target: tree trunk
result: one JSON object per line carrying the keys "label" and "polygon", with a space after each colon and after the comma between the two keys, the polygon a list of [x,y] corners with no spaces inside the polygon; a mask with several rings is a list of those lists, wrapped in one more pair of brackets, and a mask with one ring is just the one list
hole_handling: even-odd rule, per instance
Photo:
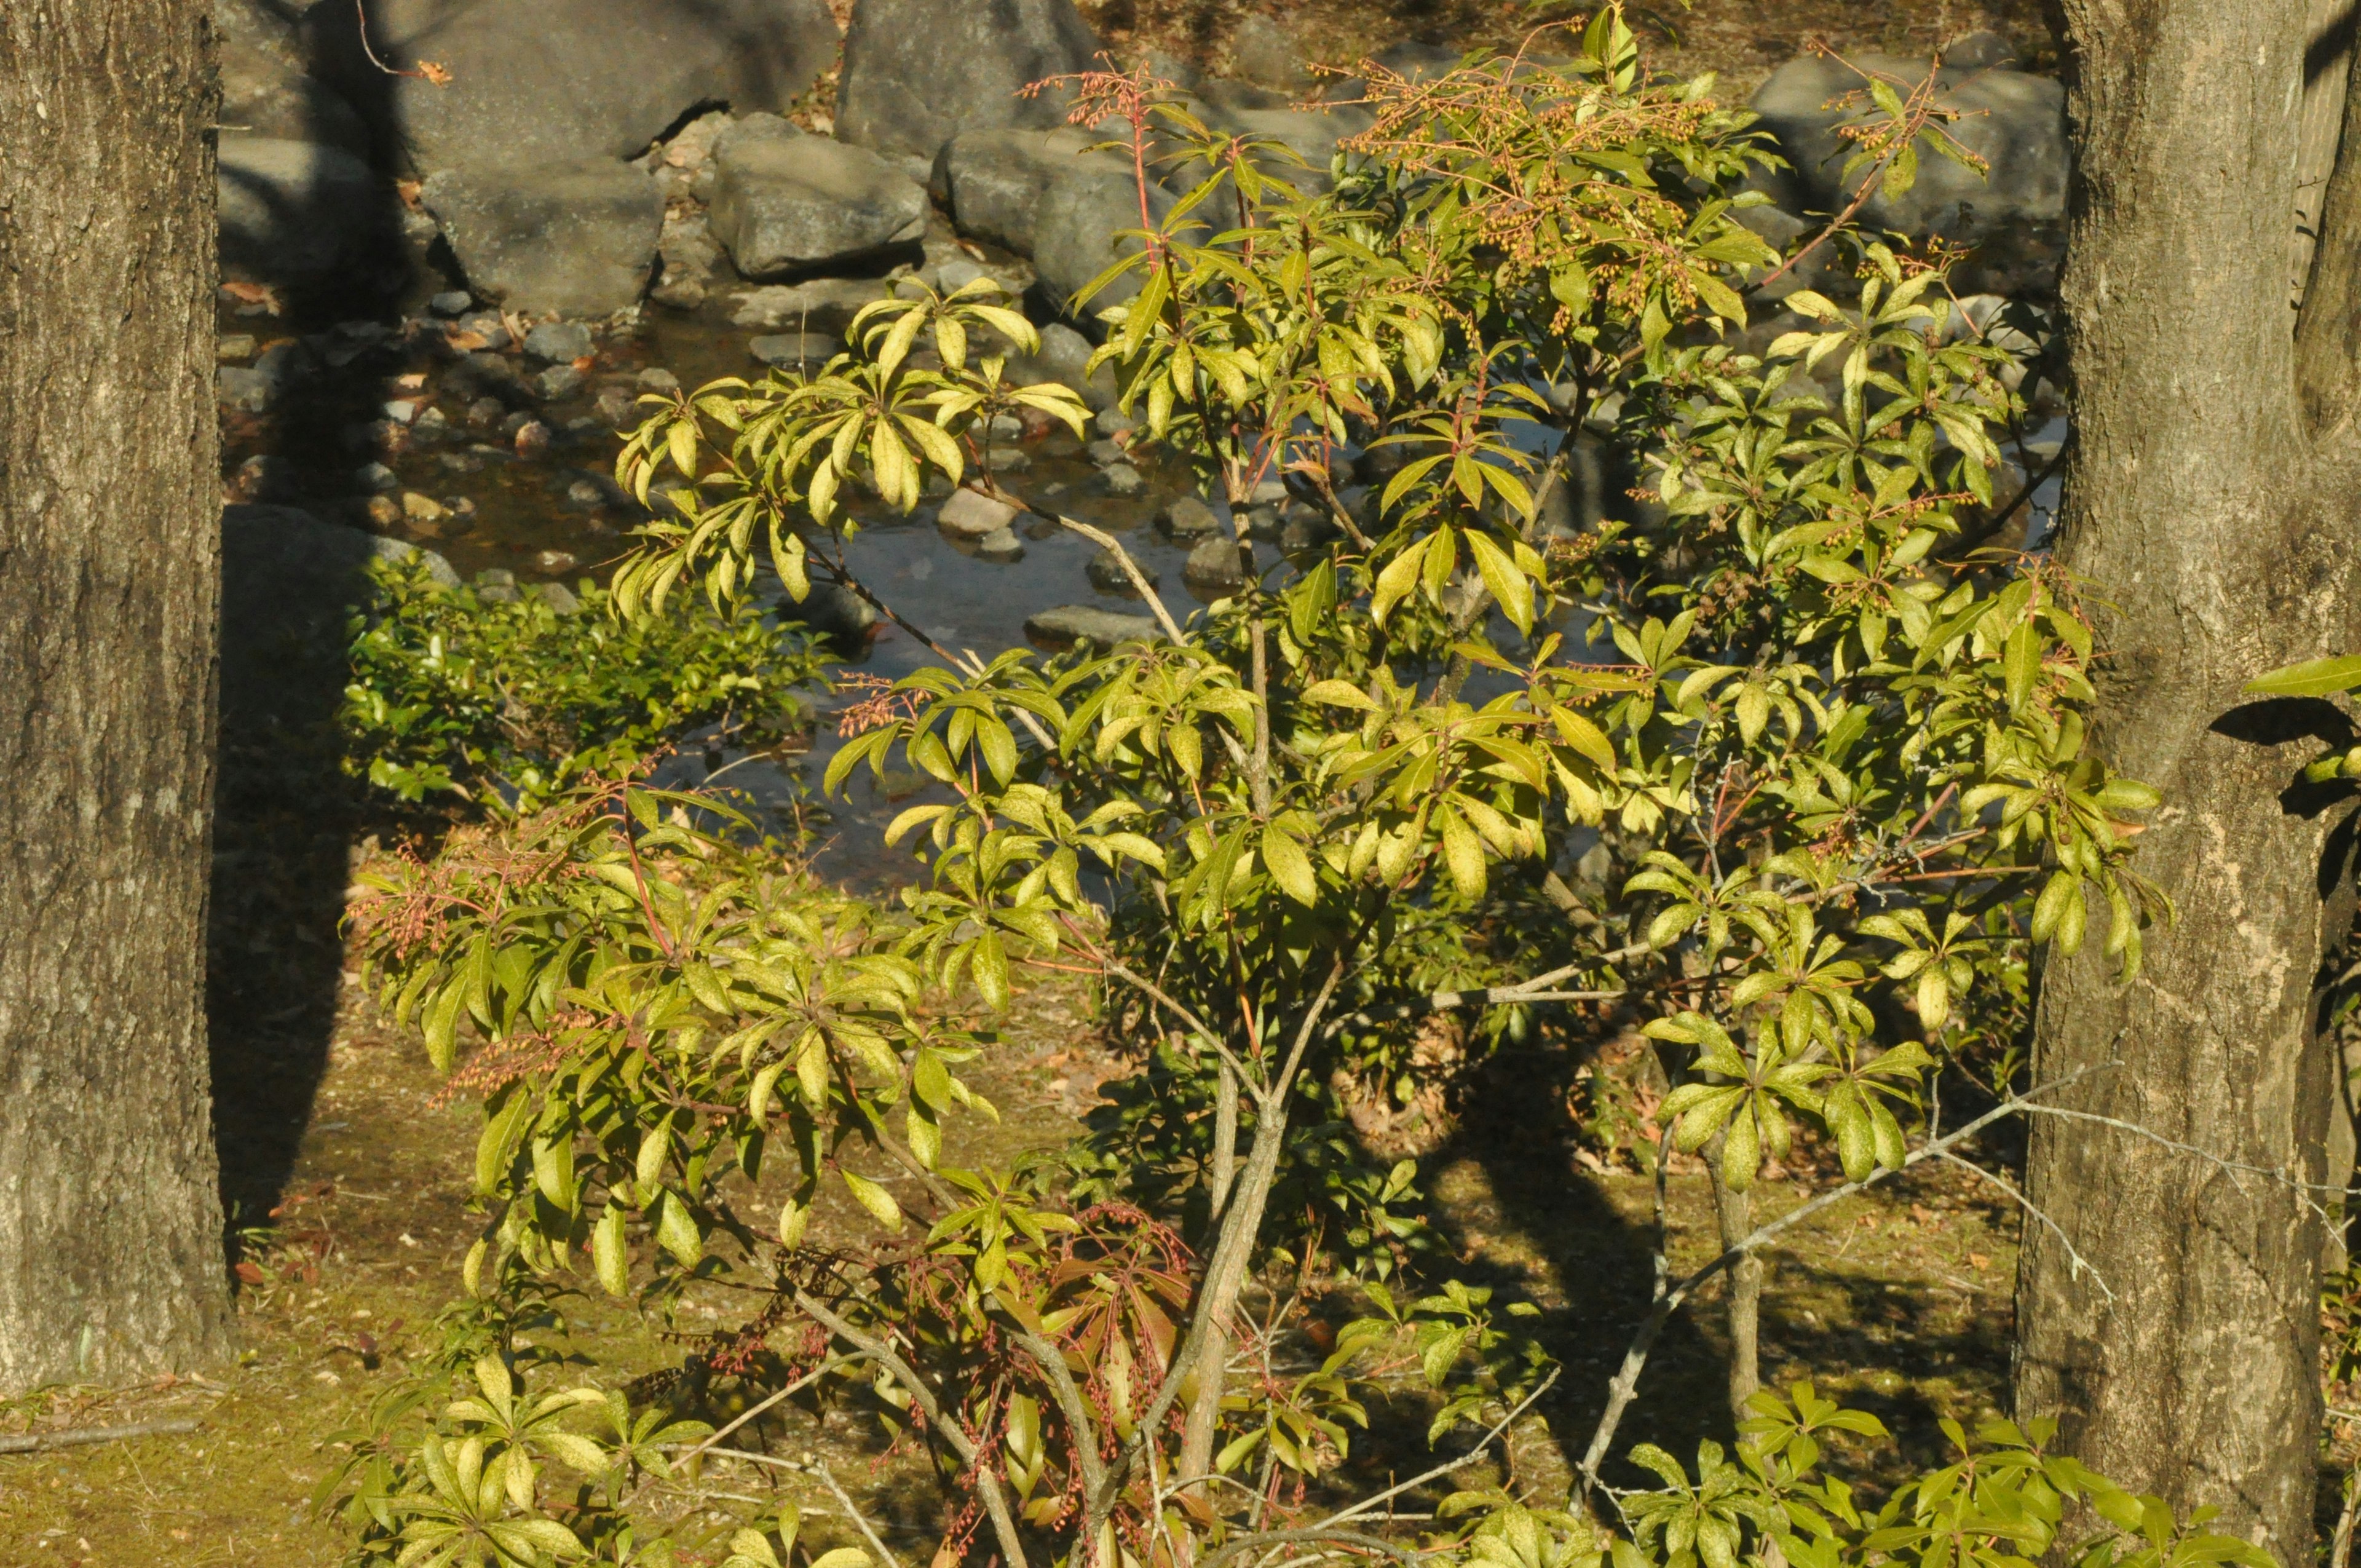
{"label": "tree trunk", "polygon": [[2349,414],[2361,227],[2350,104],[2300,328],[2289,310],[2286,274],[2306,48],[2304,6],[2283,0],[2064,0],[2078,71],[2070,97],[2078,152],[2063,297],[2077,421],[2058,553],[2091,587],[2105,649],[2092,735],[2111,763],[2164,793],[2136,861],[2178,905],[2178,923],[2149,934],[2146,969],[2120,986],[2096,929],[2080,956],[2048,963],[2036,1025],[2036,1080],[2091,1071],[2055,1102],[2138,1125],[2198,1155],[2101,1123],[2034,1116],[2028,1158],[2029,1196],[2089,1260],[2081,1273],[2046,1226],[2028,1223],[2018,1280],[2017,1405],[2021,1418],[2058,1417],[2064,1448],[2131,1489],[2224,1510],[2222,1522],[2291,1565],[2311,1561],[2319,1395],[2316,1351],[2319,1221],[2290,1178],[2318,1181],[2331,1086],[2314,1004],[2323,960],[2349,919],[2343,806],[2290,786],[2345,722],[2327,703],[2245,699],[2242,685],[2276,665],[2361,646],[2348,608],[2361,488]]}
{"label": "tree trunk", "polygon": [[[1761,1387],[1759,1341],[1761,1292],[1765,1266],[1759,1254],[1750,1253],[1729,1271],[1727,1286],[1730,1345],[1728,1396],[1733,1421],[1740,1424],[1751,1418],[1745,1405]],[[1722,1179],[1719,1164],[1725,1133],[1716,1135],[1708,1168],[1722,1250],[1733,1247],[1755,1230],[1751,1191],[1735,1191]]]}
{"label": "tree trunk", "polygon": [[214,256],[210,14],[204,0],[9,0],[0,6],[0,1390],[60,1380],[115,1380],[213,1361],[230,1348],[226,1277],[209,1105],[203,954],[209,860],[219,503],[213,372]]}

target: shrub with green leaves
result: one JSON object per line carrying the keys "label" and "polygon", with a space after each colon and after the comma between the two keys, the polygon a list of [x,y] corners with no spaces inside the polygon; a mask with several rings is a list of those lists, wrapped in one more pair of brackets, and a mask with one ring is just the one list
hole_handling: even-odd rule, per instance
{"label": "shrub with green leaves", "polygon": [[[1611,5],[1560,67],[1503,58],[1418,83],[1370,68],[1378,121],[1308,195],[1271,145],[1211,133],[1145,72],[1082,77],[1075,116],[1199,181],[1093,288],[1137,287],[1098,315],[1122,404],[1234,514],[1246,587],[1159,637],[1056,655],[950,653],[871,705],[827,783],[897,762],[943,787],[891,825],[920,872],[889,921],[700,835],[653,793],[618,786],[434,863],[394,867],[359,916],[384,997],[488,1093],[470,1288],[497,1301],[585,1267],[607,1291],[656,1304],[724,1278],[757,1301],[747,1333],[804,1332],[809,1355],[747,1376],[773,1391],[800,1378],[926,1440],[952,1514],[940,1556],[1104,1568],[1392,1556],[1526,1568],[1908,1561],[2015,1564],[2064,1542],[2096,1563],[2256,1561],[1998,1428],[1869,1516],[1818,1466],[1821,1430],[1876,1433],[1809,1393],[1756,1399],[1736,1453],[1631,1454],[1664,1486],[1617,1492],[1602,1470],[1663,1318],[1769,1230],[1659,1292],[1556,1511],[1532,1507],[1529,1483],[1450,1497],[1415,1546],[1376,1510],[1465,1467],[1466,1453],[1383,1494],[1337,1500],[1372,1387],[1400,1352],[1434,1404],[1430,1442],[1492,1443],[1561,1376],[1521,1319],[1409,1245],[1415,1168],[1367,1159],[1334,1124],[1337,1077],[1402,1069],[1415,1030],[1448,1015],[1488,1040],[1586,1006],[1640,1012],[1677,1074],[1664,1135],[1740,1195],[1803,1128],[1834,1146],[1850,1191],[1941,1154],[2021,1101],[1937,1138],[1920,1097],[2037,945],[2097,939],[2131,972],[2158,902],[2126,863],[2145,787],[2109,774],[2082,744],[2092,642],[2075,585],[2041,559],[1972,550],[2020,405],[2002,348],[1960,334],[1941,263],[1859,240],[1859,301],[1787,294],[1799,323],[1756,355],[1736,345],[1764,285],[1793,267],[1739,222],[1741,177],[1773,155],[1709,85],[1653,77]],[[617,577],[613,607],[631,624],[669,614],[693,584],[726,611],[767,565],[794,595],[850,575],[842,495],[855,478],[906,512],[931,477],[972,484],[988,420],[1021,405],[1082,426],[1072,393],[1005,379],[1036,334],[983,280],[868,306],[827,366],[650,400],[617,477],[643,494],[668,470],[694,485]],[[1159,1074],[1067,1166],[970,1170],[945,1162],[945,1128],[992,1110],[966,1077],[1029,965],[1093,972]],[[1576,538],[1537,521],[1584,431],[1618,445],[1653,501]],[[1247,501],[1274,478],[1334,532],[1281,563],[1245,532]],[[414,1469],[384,1486],[363,1557],[413,1550]],[[816,1245],[808,1216],[827,1185],[874,1222],[866,1243]],[[1392,468],[1374,522],[1343,504],[1336,476],[1356,454]],[[1305,1304],[1357,1271],[1367,1312],[1330,1334]],[[1585,895],[1557,868],[1603,841],[1619,872]],[[583,1524],[582,1549],[620,1563],[653,1555]]]}
{"label": "shrub with green leaves", "polygon": [[451,796],[479,806],[536,806],[583,781],[626,770],[692,730],[713,726],[718,742],[752,751],[778,746],[798,735],[809,719],[805,692],[822,682],[823,662],[805,633],[781,629],[748,603],[719,609],[685,600],[663,614],[624,622],[607,613],[608,593],[592,583],[580,585],[580,609],[562,613],[539,595],[489,597],[475,587],[437,586],[417,565],[380,562],[370,566],[375,600],[356,620],[350,652],[352,677],[338,715],[349,772],[406,803]]}

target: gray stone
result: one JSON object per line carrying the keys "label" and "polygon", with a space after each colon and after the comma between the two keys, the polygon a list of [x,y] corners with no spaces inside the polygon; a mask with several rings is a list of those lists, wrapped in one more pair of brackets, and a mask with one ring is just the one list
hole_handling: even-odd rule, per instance
{"label": "gray stone", "polygon": [[938,155],[934,170],[959,232],[1031,258],[1042,202],[1057,176],[1079,165],[1126,175],[1126,166],[1112,153],[1088,154],[1084,150],[1100,138],[1079,127],[1060,126],[1050,128],[995,128],[965,131],[948,141]]}
{"label": "gray stone", "polygon": [[400,488],[399,477],[390,467],[382,463],[370,463],[355,471],[353,477],[354,488],[357,493],[378,495],[391,494]]}
{"label": "gray stone", "polygon": [[[2063,87],[2054,80],[2017,71],[1946,64],[1937,77],[1936,103],[1962,115],[1947,127],[1960,142],[1990,163],[1988,179],[1945,159],[1922,157],[1914,188],[1894,201],[1878,192],[1858,214],[1861,226],[1975,246],[1980,252],[1952,276],[1962,292],[2017,293],[2049,290],[2062,252],[2069,157]],[[1806,216],[1841,209],[1851,199],[1841,170],[1853,144],[1837,135],[1848,111],[1827,105],[1861,85],[1851,69],[1809,54],[1783,64],[1758,90],[1749,104],[1775,137],[1792,169],[1753,177],[1782,210]],[[1872,53],[1852,57],[1861,67],[1908,83],[1925,78],[1925,61]]]}
{"label": "gray stone", "polygon": [[1026,635],[1036,641],[1058,648],[1086,641],[1102,648],[1110,648],[1127,641],[1155,641],[1162,636],[1159,622],[1151,617],[1114,612],[1089,605],[1066,605],[1045,609],[1029,617],[1025,623]]}
{"label": "gray stone", "polygon": [[1260,86],[1283,92],[1299,90],[1309,85],[1312,80],[1297,40],[1268,17],[1251,13],[1241,21],[1232,35],[1230,51],[1233,71],[1238,77]]}
{"label": "gray stone", "polygon": [[641,370],[636,378],[636,385],[641,391],[658,394],[671,394],[680,390],[680,383],[674,372],[660,367],[650,367]]}
{"label": "gray stone", "polygon": [[335,88],[307,73],[304,45],[284,5],[267,0],[214,0],[213,9],[222,99],[219,111],[225,147],[238,135],[324,143],[364,158],[369,150],[369,133],[359,114]]}
{"label": "gray stone", "polygon": [[1023,542],[1013,529],[1005,527],[975,541],[976,554],[982,559],[999,564],[1010,564],[1023,559],[1025,553]]}
{"label": "gray stone", "polygon": [[225,275],[247,280],[302,282],[320,279],[367,255],[387,235],[392,195],[368,167],[350,153],[324,143],[239,135],[220,139],[217,175],[217,207],[221,263]]}
{"label": "gray stone", "polygon": [[754,336],[749,341],[749,349],[754,358],[775,368],[807,368],[815,374],[844,347],[836,338],[819,333],[789,333]]}
{"label": "gray stone", "polygon": [[1247,83],[1212,81],[1202,88],[1201,115],[1211,128],[1235,136],[1268,138],[1292,153],[1301,162],[1268,155],[1259,164],[1265,172],[1303,190],[1326,191],[1332,184],[1331,164],[1339,140],[1369,128],[1376,122],[1369,111],[1356,106],[1298,110],[1289,94]]}
{"label": "gray stone", "polygon": [[216,370],[216,399],[221,408],[257,414],[267,411],[277,396],[278,387],[272,378],[259,370],[241,367],[223,367]]}
{"label": "gray stone", "polygon": [[1120,498],[1136,497],[1146,489],[1145,477],[1129,463],[1119,462],[1109,466],[1101,471],[1101,483],[1107,494]]}
{"label": "gray stone", "polygon": [[1942,55],[1945,65],[1965,71],[2019,67],[2019,59],[2015,46],[2001,34],[1986,29],[1970,33],[1953,41]]}
{"label": "gray stone", "polygon": [[454,254],[476,292],[517,311],[564,315],[603,315],[635,303],[647,286],[664,219],[664,203],[655,183],[644,171],[619,162],[595,159],[444,170],[424,181],[423,201],[441,221]]}
{"label": "gray stone", "polygon": [[1130,463],[1130,454],[1126,446],[1110,437],[1102,437],[1088,444],[1085,453],[1091,462],[1103,468]]}
{"label": "gray stone", "polygon": [[586,381],[586,374],[570,364],[559,364],[547,367],[533,376],[531,383],[536,394],[544,400],[555,401],[568,398],[579,390]]}
{"label": "gray stone", "polygon": [[564,585],[557,582],[537,584],[526,591],[547,605],[557,614],[566,615],[577,612],[582,608],[578,597]]}
{"label": "gray stone", "polygon": [[694,309],[702,304],[709,293],[722,252],[701,209],[675,210],[669,206],[659,243],[661,280],[650,296],[655,302],[677,309]]}
{"label": "gray stone", "polygon": [[473,295],[464,291],[447,291],[435,293],[429,302],[430,308],[438,315],[450,318],[456,318],[465,315],[474,304]]}
{"label": "gray stone", "polygon": [[879,622],[874,606],[842,586],[814,581],[801,604],[783,599],[778,609],[783,618],[800,622],[845,644],[859,644]]}
{"label": "gray stone", "polygon": [[1191,591],[1204,597],[1221,597],[1243,587],[1246,577],[1240,565],[1240,549],[1234,540],[1211,535],[1200,541],[1190,552],[1183,567],[1183,581]]}
{"label": "gray stone", "polygon": [[[1086,576],[1095,588],[1129,598],[1140,598],[1138,590],[1114,551],[1102,549],[1090,558],[1085,566]],[[1142,571],[1151,589],[1160,587],[1160,576],[1151,568],[1143,567]]]}
{"label": "gray stone", "polygon": [[252,357],[257,349],[257,340],[251,333],[222,334],[216,340],[216,360],[222,362],[236,362]]}
{"label": "gray stone", "polygon": [[522,345],[523,352],[529,356],[551,363],[568,364],[591,353],[594,341],[590,328],[579,323],[550,322],[534,326],[526,333]]}
{"label": "gray stone", "polygon": [[924,233],[928,206],[924,190],[872,150],[825,137],[804,135],[785,120],[760,115],[740,124],[715,140],[712,161],[714,180],[708,224],[741,275],[766,278],[873,258],[893,247],[915,244]]}
{"label": "gray stone", "polygon": [[321,70],[359,104],[380,105],[374,128],[397,157],[423,174],[495,159],[516,162],[637,156],[697,104],[728,103],[739,111],[784,110],[834,59],[838,37],[822,0],[368,0],[368,41],[385,62],[406,70],[430,60],[449,70],[450,84],[381,73],[363,52],[353,5],[323,4],[312,14]]}
{"label": "gray stone", "polygon": [[[1055,308],[1096,331],[1099,312],[1128,301],[1140,288],[1137,271],[1117,279],[1087,302],[1077,296],[1122,255],[1136,254],[1141,243],[1126,233],[1141,229],[1138,190],[1129,170],[1110,170],[1085,164],[1059,174],[1043,195],[1036,220],[1034,260],[1043,291]],[[1160,221],[1176,202],[1160,185],[1149,187],[1151,219]]]}
{"label": "gray stone", "polygon": [[961,537],[979,540],[1011,526],[1022,513],[1017,507],[967,488],[956,491],[943,505],[938,515],[938,524],[944,532]]}
{"label": "gray stone", "polygon": [[511,603],[521,602],[522,597],[513,572],[504,568],[486,568],[477,573],[473,585],[478,598],[490,602]]}
{"label": "gray stone", "polygon": [[856,0],[845,39],[836,115],[837,134],[848,142],[932,163],[941,146],[963,130],[1019,126],[1044,127],[1062,123],[1071,95],[1053,89],[1031,97],[1019,95],[1031,83],[1091,69],[1102,45],[1071,0]]}
{"label": "gray stone", "polygon": [[792,285],[775,285],[742,291],[733,296],[731,321],[742,328],[769,330],[816,330],[840,334],[847,331],[854,316],[866,305],[893,296],[891,286],[877,280],[819,279]]}
{"label": "gray stone", "polygon": [[1223,524],[1217,515],[1204,500],[1191,494],[1176,498],[1159,511],[1156,521],[1157,529],[1169,538],[1184,543],[1221,532]]}

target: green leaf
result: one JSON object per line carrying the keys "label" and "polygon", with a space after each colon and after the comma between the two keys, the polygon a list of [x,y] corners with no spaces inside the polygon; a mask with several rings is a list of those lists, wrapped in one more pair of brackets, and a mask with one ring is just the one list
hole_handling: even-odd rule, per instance
{"label": "green leaf", "polygon": [[1301,844],[1274,824],[1265,828],[1259,841],[1260,855],[1277,884],[1290,896],[1309,908],[1317,904],[1318,885],[1312,863]]}
{"label": "green leaf", "polygon": [[2320,659],[2283,667],[2250,682],[2243,690],[2249,695],[2278,696],[2322,696],[2361,687],[2361,653]]}
{"label": "green leaf", "polygon": [[898,1232],[903,1223],[903,1215],[897,1202],[883,1186],[849,1169],[840,1169],[840,1174],[847,1189],[861,1206],[888,1229]]}

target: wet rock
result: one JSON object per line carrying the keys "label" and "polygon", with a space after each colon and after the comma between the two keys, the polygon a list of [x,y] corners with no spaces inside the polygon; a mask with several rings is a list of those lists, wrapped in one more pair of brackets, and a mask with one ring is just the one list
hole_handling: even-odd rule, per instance
{"label": "wet rock", "polygon": [[977,541],[1007,528],[1021,515],[1020,508],[969,488],[961,488],[945,502],[938,515],[938,525],[945,533]]}
{"label": "wet rock", "polygon": [[671,370],[658,367],[651,367],[639,371],[635,383],[641,391],[658,394],[671,394],[680,390],[681,387],[677,378]]}
{"label": "wet rock", "polygon": [[595,510],[606,505],[608,498],[598,484],[586,478],[574,481],[565,491],[565,500],[570,508],[582,510]]}
{"label": "wet rock", "polygon": [[1218,516],[1203,499],[1194,496],[1184,495],[1174,499],[1159,510],[1156,521],[1158,531],[1176,542],[1187,543],[1216,534],[1222,531],[1222,523]]}
{"label": "wet rock", "polygon": [[353,489],[357,493],[368,495],[390,495],[400,488],[399,477],[384,463],[370,463],[356,470],[352,477]]}
{"label": "wet rock", "polygon": [[548,322],[532,327],[526,334],[522,346],[527,356],[551,363],[569,363],[591,354],[594,345],[593,334],[586,324],[570,322]]}
{"label": "wet rock", "polygon": [[1029,470],[1032,466],[1031,455],[1019,447],[996,444],[986,446],[984,466],[988,471],[994,473],[1022,473]]}
{"label": "wet rock", "polygon": [[1019,94],[1030,83],[1092,69],[1101,43],[1071,0],[994,0],[989,4],[941,4],[939,0],[856,0],[845,38],[836,115],[836,134],[850,143],[931,163],[943,144],[963,130],[1024,126],[1044,127],[1062,123],[1071,94],[1052,90],[1029,98]]}
{"label": "wet rock", "polygon": [[552,433],[548,424],[537,420],[531,420],[518,428],[513,436],[513,448],[519,456],[530,459],[541,456],[547,452],[552,439]]}
{"label": "wet rock", "polygon": [[251,333],[221,334],[216,342],[216,361],[226,363],[250,359],[256,352],[257,340]]}
{"label": "wet rock", "polygon": [[638,411],[635,398],[631,390],[610,386],[600,392],[596,404],[597,417],[601,423],[609,427],[621,428],[633,424]]}
{"label": "wet rock", "polygon": [[586,382],[586,374],[568,363],[548,367],[533,376],[531,384],[537,396],[547,401],[558,401],[573,396]]}
{"label": "wet rock", "polygon": [[356,505],[354,514],[360,527],[380,532],[394,529],[402,522],[402,513],[399,503],[392,496],[380,494],[363,498]]}
{"label": "wet rock", "polygon": [[1127,463],[1115,463],[1101,471],[1100,482],[1106,493],[1118,498],[1136,497],[1145,491],[1146,479],[1137,469]]}
{"label": "wet rock", "polygon": [[448,516],[448,509],[435,499],[419,491],[404,491],[399,499],[403,517],[412,523],[428,524],[439,523]]}
{"label": "wet rock", "polygon": [[321,5],[313,14],[314,48],[324,73],[373,110],[373,129],[392,155],[423,174],[496,159],[513,161],[633,157],[698,104],[728,103],[740,112],[785,109],[835,58],[837,33],[821,0],[369,0],[368,41],[386,63],[407,71],[428,60],[448,68],[451,84],[379,72],[363,50],[353,5]]}
{"label": "wet rock", "polygon": [[434,294],[429,302],[429,308],[437,315],[448,318],[456,318],[467,313],[474,302],[473,296],[465,291],[446,291]]}
{"label": "wet rock", "polygon": [[469,404],[467,412],[467,422],[473,427],[485,428],[497,424],[504,416],[507,407],[500,399],[488,396],[475,400]]}
{"label": "wet rock", "polygon": [[536,585],[527,590],[533,597],[537,598],[557,614],[564,615],[577,613],[581,608],[579,598],[561,583],[551,582]]}
{"label": "wet rock", "polygon": [[216,371],[216,400],[223,409],[256,414],[266,412],[275,400],[279,390],[277,383],[260,370],[227,366]]}
{"label": "wet rock", "polygon": [[818,330],[840,334],[848,330],[852,318],[868,304],[893,296],[890,285],[875,280],[820,279],[792,285],[774,285],[741,291],[732,297],[732,323],[740,327],[767,330]]}
{"label": "wet rock", "polygon": [[429,406],[420,413],[411,427],[413,444],[423,445],[434,444],[448,437],[451,430],[450,421],[440,408]]}
{"label": "wet rock", "polygon": [[[1095,588],[1134,598],[1140,597],[1137,587],[1123,567],[1120,559],[1113,550],[1102,549],[1088,561],[1085,567],[1086,576]],[[1160,574],[1143,566],[1142,571],[1151,589],[1160,587]]]}
{"label": "wet rock", "polygon": [[787,333],[757,336],[750,340],[749,348],[753,357],[766,365],[780,368],[806,368],[815,373],[844,347],[836,338],[818,334]]}
{"label": "wet rock", "polygon": [[694,310],[702,304],[710,291],[716,269],[723,255],[702,210],[668,210],[659,241],[660,278],[650,297],[653,302],[679,310]]}
{"label": "wet rock", "polygon": [[[1961,292],[2037,293],[2054,287],[2056,265],[2062,252],[2069,158],[2063,87],[2052,79],[2017,71],[1947,62],[1937,77],[1937,104],[1961,115],[1948,129],[1990,164],[1988,178],[1942,159],[1922,159],[1914,188],[1895,200],[1875,193],[1858,216],[1865,230],[1896,230],[1916,237],[1933,236],[1981,248],[1953,277]],[[1793,167],[1754,179],[1790,214],[1839,210],[1850,198],[1840,173],[1851,145],[1838,135],[1848,111],[1828,105],[1861,85],[1858,75],[1836,60],[1806,54],[1778,68],[1749,103]],[[1873,53],[1853,57],[1857,65],[1905,82],[1925,78],[1927,61]]]}
{"label": "wet rock", "polygon": [[975,541],[975,552],[980,558],[997,564],[1010,564],[1022,560],[1025,554],[1024,543],[1013,529],[1004,527]]}
{"label": "wet rock", "polygon": [[1130,454],[1126,446],[1111,438],[1102,438],[1089,443],[1084,452],[1091,462],[1102,468],[1130,463]]}
{"label": "wet rock", "polygon": [[504,320],[498,311],[484,311],[459,318],[454,324],[461,334],[477,340],[462,345],[475,351],[498,351],[510,346],[511,338]]}
{"label": "wet rock", "polygon": [[221,263],[226,277],[273,282],[307,282],[325,277],[368,254],[388,232],[392,194],[368,166],[349,152],[321,142],[238,135],[220,139],[217,170],[217,212]]}
{"label": "wet rock", "polygon": [[921,187],[868,148],[800,132],[789,123],[774,115],[754,115],[724,133],[714,144],[710,227],[741,274],[756,280],[872,258],[895,246],[915,244],[926,231],[927,198]]}
{"label": "wet rock", "polygon": [[425,181],[422,198],[444,225],[445,234],[473,291],[516,311],[563,315],[604,315],[636,302],[650,280],[664,218],[664,203],[652,178],[620,161],[577,159],[542,163],[510,163],[442,171]]}
{"label": "wet rock", "polygon": [[293,466],[285,456],[259,453],[242,461],[226,486],[226,499],[236,502],[273,502],[288,500],[298,492],[298,483]]}
{"label": "wet rock", "polygon": [[1214,598],[1235,592],[1245,586],[1246,574],[1241,565],[1239,546],[1232,540],[1212,535],[1200,541],[1191,550],[1183,566],[1183,581],[1192,593]]}
{"label": "wet rock", "polygon": [[477,574],[473,585],[479,598],[492,602],[513,603],[522,601],[513,572],[504,568],[485,568]]}
{"label": "wet rock", "polygon": [[1120,175],[1127,169],[1114,154],[1087,154],[1085,150],[1101,138],[1081,128],[1062,126],[1052,128],[998,128],[964,131],[946,142],[935,160],[935,178],[960,233],[1031,258],[1042,202],[1057,177],[1080,164]]}
{"label": "wet rock", "polygon": [[241,135],[324,143],[364,158],[369,150],[368,128],[350,103],[331,85],[308,74],[305,44],[282,6],[265,0],[213,0],[217,69],[222,95],[218,115],[225,146]]}
{"label": "wet rock", "polygon": [[835,584],[814,582],[802,603],[785,600],[778,606],[782,618],[800,622],[844,644],[858,647],[877,624],[879,616],[873,606],[851,590]]}
{"label": "wet rock", "polygon": [[1088,641],[1102,648],[1110,648],[1127,641],[1157,641],[1162,634],[1158,621],[1149,616],[1125,614],[1086,605],[1069,605],[1050,608],[1028,617],[1024,626],[1027,636],[1035,641],[1054,647],[1068,646],[1079,641]]}
{"label": "wet rock", "polygon": [[569,552],[556,549],[547,549],[537,553],[533,558],[534,569],[553,576],[573,570],[578,564],[577,555]]}

